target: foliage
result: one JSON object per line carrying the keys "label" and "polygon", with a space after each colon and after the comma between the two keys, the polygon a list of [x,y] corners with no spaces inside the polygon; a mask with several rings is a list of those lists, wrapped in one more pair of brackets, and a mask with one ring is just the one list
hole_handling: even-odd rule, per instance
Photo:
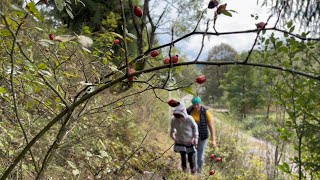
{"label": "foliage", "polygon": [[[319,160],[318,141],[315,139],[319,139],[317,131],[319,130],[318,121],[319,112],[316,110],[319,106],[319,82],[309,79],[305,79],[292,74],[281,74],[279,75],[272,71],[268,73],[269,77],[273,79],[273,84],[274,88],[272,92],[276,98],[277,103],[285,108],[290,120],[286,120],[285,127],[278,129],[278,130],[281,135],[279,139],[289,141],[295,145],[296,155],[291,160],[291,162],[297,164],[298,168],[294,170],[287,170],[291,168],[284,168],[285,163],[279,168],[283,171],[298,177],[299,179],[303,178],[312,177],[317,179],[319,176],[318,169],[320,164]],[[271,35],[270,39],[273,45],[266,44],[267,48],[272,48],[272,51],[267,51],[262,54],[271,63],[282,63],[287,67],[293,67],[296,69],[309,69],[318,75],[320,73],[313,68],[319,68],[319,59],[317,55],[319,52],[319,46],[313,42],[306,43],[291,37],[287,37],[284,43],[281,39],[275,38]],[[292,29],[292,24],[288,23],[287,27]]]}
{"label": "foliage", "polygon": [[229,104],[228,105],[231,110],[236,114],[242,115],[241,117],[245,118],[249,112],[257,108],[264,106],[264,100],[265,102],[264,95],[265,91],[263,82],[258,80],[261,76],[258,71],[253,70],[252,68],[244,67],[231,67],[229,71],[225,74],[225,78],[222,82],[222,87],[225,92],[226,100]]}
{"label": "foliage", "polygon": [[[207,80],[204,86],[205,88],[204,92],[202,94],[204,102],[208,104],[220,104],[224,105],[224,103],[221,98],[222,98],[223,94],[223,89],[221,88],[221,84],[225,77],[225,73],[227,73],[230,67],[226,66],[208,66],[204,68],[203,73],[207,76]],[[218,46],[216,46],[212,48],[209,52],[208,57],[208,61],[213,61],[211,62],[218,61],[232,61],[236,59],[237,53],[230,45],[226,44],[221,44]]]}
{"label": "foliage", "polygon": [[[178,18],[170,19],[171,24],[163,26],[171,31],[172,41],[164,45],[154,47],[157,41],[155,35],[163,16],[151,17],[150,1],[145,1],[144,5],[145,15],[141,18],[136,18],[132,12],[133,1],[108,3],[96,0],[83,1],[85,5],[77,6],[76,1],[62,0],[50,1],[59,11],[65,8],[68,18],[64,22],[48,13],[51,7],[44,9],[43,2],[29,2],[4,0],[0,5],[0,56],[0,101],[1,105],[0,138],[0,167],[3,179],[41,179],[45,178],[72,179],[90,179],[143,177],[146,171],[175,177],[172,173],[177,166],[170,149],[167,131],[169,118],[167,117],[166,92],[184,88],[188,92],[194,91],[189,83],[194,83],[193,77],[201,73],[182,67],[195,64],[222,65],[244,65],[227,71],[223,86],[229,92],[226,96],[233,109],[245,115],[262,104],[265,87],[273,87],[278,104],[286,109],[291,121],[287,122],[287,126],[278,128],[279,137],[296,145],[298,156],[291,161],[299,165],[299,178],[306,176],[318,177],[318,116],[319,88],[317,79],[319,75],[319,49],[317,41],[298,41],[295,37],[305,39],[309,33],[304,33],[299,36],[292,34],[293,29],[292,22],[287,24],[287,31],[275,28],[268,30],[285,32],[286,42],[276,38],[272,33],[270,37],[259,37],[261,30],[254,30],[265,51],[250,52],[242,56],[246,61],[226,60],[222,62],[190,62],[184,57],[176,64],[162,65],[163,58],[180,51],[172,47],[176,42],[196,34],[220,36],[220,33],[196,32],[199,26],[190,26],[196,22],[190,21],[177,23],[177,19],[199,19],[198,24],[202,23],[200,7],[201,3],[197,1],[177,1]],[[260,169],[263,165],[258,158],[247,164],[248,159],[243,158],[246,147],[242,147],[234,128],[221,131],[226,139],[221,139],[221,151],[217,150],[218,154],[225,157],[227,161],[224,165],[231,176],[241,178],[250,178],[254,175],[264,179]],[[271,70],[263,73],[246,68],[250,66],[258,66],[292,72],[288,77],[284,73],[279,76]],[[289,163],[283,162],[279,169],[295,176],[295,172],[288,171]],[[254,77],[275,78],[267,86]],[[197,29],[177,40],[176,36],[192,28]],[[160,50],[162,54],[152,59],[149,54],[153,50]],[[162,12],[168,17],[167,11],[174,5]],[[296,74],[313,79],[304,79]],[[258,52],[262,60],[256,57]],[[115,38],[121,43],[114,43]],[[72,21],[68,17],[75,17]],[[264,29],[261,34],[266,35]],[[174,78],[179,81],[173,82]]]}
{"label": "foliage", "polygon": [[[308,27],[314,31],[319,33],[319,9],[320,11],[319,1],[315,0],[309,0],[305,1],[301,0],[289,1],[282,0],[278,1],[271,1],[272,8],[274,12],[278,12],[281,8],[284,5],[283,9],[285,13],[282,18],[284,22],[288,19],[294,18],[295,21],[299,21],[301,23],[300,27]],[[269,5],[269,2],[265,0],[262,0],[264,6],[265,5]]]}
{"label": "foliage", "polygon": [[[239,128],[232,124],[232,120],[228,116],[222,115],[218,115],[220,121],[215,121],[218,148],[214,149],[207,149],[206,156],[206,160],[207,168],[211,165],[212,169],[216,169],[216,173],[212,179],[267,179],[266,174],[264,161],[262,157],[257,153],[253,149],[257,147],[250,147],[245,135],[241,132]],[[222,162],[220,163],[215,162],[209,159],[210,154],[215,154],[216,157],[222,157]],[[205,169],[205,175],[209,170],[211,169]]]}

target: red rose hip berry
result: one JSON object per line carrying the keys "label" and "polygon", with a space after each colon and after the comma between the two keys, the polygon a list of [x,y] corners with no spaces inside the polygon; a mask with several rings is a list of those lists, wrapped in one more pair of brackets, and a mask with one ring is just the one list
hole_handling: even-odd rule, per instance
{"label": "red rose hip berry", "polygon": [[134,6],[134,13],[136,16],[141,18],[143,13],[142,9],[138,6]]}

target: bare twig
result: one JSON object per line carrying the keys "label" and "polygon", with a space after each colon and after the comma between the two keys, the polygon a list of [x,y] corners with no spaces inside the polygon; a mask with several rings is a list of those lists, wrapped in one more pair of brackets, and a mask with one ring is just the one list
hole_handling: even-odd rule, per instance
{"label": "bare twig", "polygon": [[141,150],[142,144],[146,138],[148,134],[151,130],[152,129],[149,129],[142,140],[139,145],[131,154],[125,161],[120,168],[117,173],[117,174],[121,174],[121,173],[123,169],[127,163],[140,148]]}
{"label": "bare twig", "polygon": [[127,29],[126,18],[124,10],[124,6],[122,0],[119,0],[120,2],[122,12],[123,28],[123,34],[124,42],[125,56],[126,64],[125,64],[127,68],[127,75],[128,73],[129,68],[128,55],[128,50],[126,38],[127,37],[126,32]]}
{"label": "bare twig", "polygon": [[[258,38],[262,30],[260,28],[259,31],[257,33],[256,37],[252,46],[248,54],[243,62],[243,63],[247,63],[251,55],[256,44],[258,40]],[[268,20],[267,20],[266,24],[268,24],[268,22],[272,16],[273,15],[269,16]]]}
{"label": "bare twig", "polygon": [[[194,33],[196,31],[202,19],[205,12],[206,12],[207,8],[205,8],[202,12],[200,17],[193,31]],[[208,20],[207,24],[208,26],[209,22]],[[209,28],[207,28],[206,33],[208,29]]]}
{"label": "bare twig", "polygon": [[[13,38],[13,41],[11,49],[9,53],[11,62],[10,78],[11,90],[13,101],[13,107],[15,114],[16,117],[23,134],[25,140],[28,145],[29,141],[26,130],[25,130],[20,118],[18,111],[16,95],[14,84],[14,71],[15,67],[14,66],[15,58],[14,54],[16,42],[17,42],[17,38],[18,32],[21,26],[19,25],[15,33],[13,31],[10,27],[7,20],[5,15],[1,14],[1,16],[3,19],[7,28],[11,34]],[[28,150],[31,156],[36,172],[40,171],[38,169],[38,167],[35,158],[30,148],[29,150]]]}
{"label": "bare twig", "polygon": [[48,82],[44,76],[40,73],[38,73],[38,74],[49,88],[59,97],[64,104],[65,104],[65,105],[67,109],[69,105],[68,104],[68,103],[62,96],[50,83],[51,82]]}
{"label": "bare twig", "polygon": [[[162,153],[158,156],[155,157],[155,158],[144,164],[143,168],[147,167],[148,165],[163,157],[165,153],[166,153],[173,147],[175,143],[174,143]],[[135,174],[136,173],[133,174],[127,178],[127,180],[132,178]]]}
{"label": "bare twig", "polygon": [[68,112],[68,114],[65,118],[63,123],[58,133],[54,142],[49,149],[46,154],[44,159],[40,170],[38,173],[38,174],[35,179],[37,180],[40,179],[43,173],[51,159],[54,152],[58,147],[58,146],[62,139],[66,131],[67,125],[71,116],[72,112]]}
{"label": "bare twig", "polygon": [[[199,58],[202,53],[203,48],[204,46],[204,42],[206,34],[203,34],[201,45],[200,51],[199,52],[195,60],[193,61],[198,61]],[[209,19],[207,22],[206,31],[204,32],[207,32],[209,28]]]}
{"label": "bare twig", "polygon": [[[236,31],[222,32],[212,32],[194,31],[189,33],[174,40],[171,40],[171,42],[162,45],[151,49],[146,51],[137,57],[133,60],[130,62],[133,63],[137,61],[137,60],[151,52],[151,51],[164,48],[164,47],[171,46],[176,43],[185,39],[191,36],[197,35],[201,35],[205,34],[208,36],[220,36],[240,34],[256,33],[260,31],[261,30],[255,29],[251,29],[253,30]],[[320,41],[320,37],[314,38],[309,38],[301,36],[297,34],[294,34],[288,31],[272,27],[274,28],[266,28],[263,30],[268,31],[275,31],[284,33],[301,40],[308,41]],[[107,78],[113,75],[114,73],[113,71],[112,73],[105,75],[104,78]],[[122,66],[117,69],[120,70],[121,70],[127,66]]]}
{"label": "bare twig", "polygon": [[[171,53],[172,47],[174,44],[175,43],[171,43],[169,47],[169,53],[168,51],[170,61],[169,59],[169,62],[170,68],[168,69],[167,78],[165,82],[164,83],[162,88],[166,88],[165,87],[168,81],[171,77],[171,73],[172,69],[171,69],[173,66],[173,61]],[[171,32],[172,33],[171,38],[171,42],[173,42],[174,34],[174,27],[172,27]]]}

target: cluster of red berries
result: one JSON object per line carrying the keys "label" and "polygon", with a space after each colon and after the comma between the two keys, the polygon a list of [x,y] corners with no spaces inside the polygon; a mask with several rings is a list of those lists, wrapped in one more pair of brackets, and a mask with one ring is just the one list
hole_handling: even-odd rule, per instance
{"label": "cluster of red berries", "polygon": [[[212,154],[210,156],[210,160],[213,161],[218,162],[222,162],[222,158],[220,157],[216,157],[216,155]],[[210,170],[209,173],[209,175],[214,175],[216,171],[214,170]]]}

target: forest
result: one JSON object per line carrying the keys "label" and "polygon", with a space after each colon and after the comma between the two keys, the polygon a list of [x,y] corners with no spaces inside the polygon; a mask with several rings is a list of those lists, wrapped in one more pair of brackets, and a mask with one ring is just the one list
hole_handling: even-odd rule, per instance
{"label": "forest", "polygon": [[[301,179],[316,180],[320,177],[320,0],[258,0],[242,2],[241,6],[234,0],[120,0],[116,1],[96,0],[0,0],[0,179],[161,179],[282,180]],[[184,101],[187,106],[191,105],[189,96],[199,96],[213,116],[217,148],[207,147],[205,154],[205,167],[201,174],[195,175],[181,171],[179,155],[173,151],[174,141],[168,136],[173,109],[167,104],[171,100]],[[258,9],[250,11],[247,16],[243,16],[243,7],[252,5]],[[211,158],[213,154],[221,159],[215,161]],[[242,20],[231,21],[239,16]],[[260,14],[264,8],[267,14]]]}

